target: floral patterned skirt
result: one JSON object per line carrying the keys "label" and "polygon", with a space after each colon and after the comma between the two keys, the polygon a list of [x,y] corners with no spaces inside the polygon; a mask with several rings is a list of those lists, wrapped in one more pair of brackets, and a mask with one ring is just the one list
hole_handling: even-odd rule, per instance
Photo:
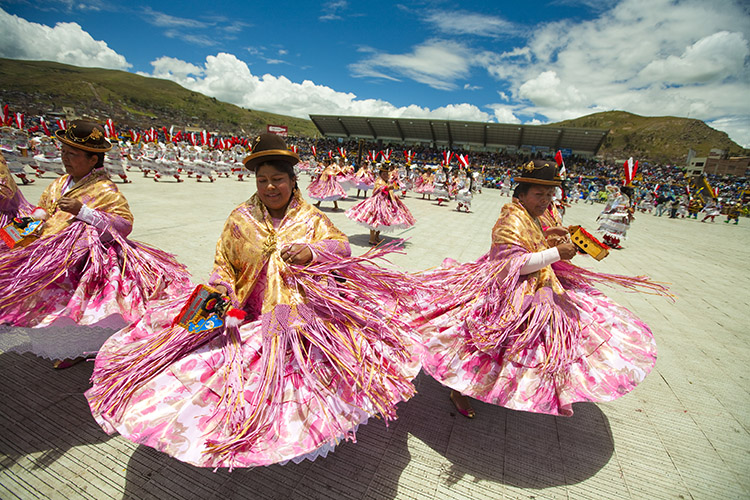
{"label": "floral patterned skirt", "polygon": [[310,198],[321,201],[334,201],[346,198],[347,196],[345,191],[333,176],[329,176],[326,180],[314,180],[308,187],[308,194]]}
{"label": "floral patterned skirt", "polygon": [[627,309],[618,305],[601,293],[567,291],[579,308],[581,332],[576,358],[565,370],[548,372],[539,369],[549,352],[543,340],[511,357],[502,351],[491,353],[480,351],[473,347],[462,323],[457,323],[455,310],[439,315],[423,327],[422,361],[424,370],[443,384],[465,395],[493,404],[516,410],[567,416],[573,415],[572,403],[585,401],[594,402],[615,400],[633,390],[653,368],[656,360],[656,345],[650,329]]}
{"label": "floral patterned skirt", "polygon": [[[263,319],[248,321],[239,327],[238,351],[227,350],[227,329],[195,349],[185,352],[154,376],[135,385],[126,403],[116,411],[104,411],[95,401],[99,383],[99,368],[107,363],[107,356],[124,352],[137,354],[148,342],[163,335],[184,303],[184,298],[152,304],[142,320],[111,337],[101,349],[92,381],[94,387],[86,393],[95,419],[107,433],[117,433],[134,442],[154,448],[187,463],[203,467],[249,467],[309,459],[324,456],[343,440],[355,440],[356,428],[378,412],[376,405],[361,390],[345,380],[345,374],[333,366],[326,354],[308,344],[309,362],[304,370],[297,364],[291,352],[282,353],[281,387],[274,397],[263,396],[259,408],[250,404],[264,387],[263,344]],[[211,444],[231,441],[239,428],[246,427],[254,413],[268,411],[272,406],[276,412],[263,426],[251,429],[254,439],[243,445],[230,457],[212,453]],[[223,399],[238,358],[241,374],[240,401],[230,405]],[[400,385],[386,381],[389,405],[410,398]],[[410,362],[394,369],[410,380],[416,376],[420,369],[417,357],[413,356]],[[367,345],[362,342],[363,353],[372,350],[371,355],[393,359],[386,345],[375,343]],[[116,375],[127,378],[126,370]]]}
{"label": "floral patterned skirt", "polygon": [[190,288],[189,273],[171,255],[143,244],[119,238],[107,244],[102,243],[98,231],[80,221],[62,232],[36,241],[30,245],[7,252],[0,263],[0,351],[29,352],[52,359],[65,359],[96,351],[109,336],[142,315],[148,300],[168,297]]}
{"label": "floral patterned skirt", "polygon": [[372,230],[385,232],[408,228],[415,224],[416,220],[403,202],[398,198],[393,199],[386,191],[376,193],[372,196],[353,206],[345,212],[346,216],[364,226]]}

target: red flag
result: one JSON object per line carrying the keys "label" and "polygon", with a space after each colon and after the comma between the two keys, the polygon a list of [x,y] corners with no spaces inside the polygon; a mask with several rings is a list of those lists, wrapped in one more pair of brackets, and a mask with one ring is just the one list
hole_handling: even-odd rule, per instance
{"label": "red flag", "polygon": [[106,124],[108,127],[108,137],[111,138],[117,138],[114,125],[112,119],[110,118],[111,119],[107,119]]}
{"label": "red flag", "polygon": [[446,167],[447,166],[449,165],[454,154],[450,151],[445,151],[442,153],[443,159],[443,163]]}
{"label": "red flag", "polygon": [[468,155],[458,154],[460,155],[457,155],[460,166],[463,168],[463,167],[468,168],[469,164]]}
{"label": "red flag", "polygon": [[15,114],[15,122],[19,129],[23,129],[24,127],[24,117],[23,113],[17,112]]}
{"label": "red flag", "polygon": [[314,144],[311,148],[313,156],[316,157],[317,154],[316,147]]}
{"label": "red flag", "polygon": [[62,119],[58,119],[56,122],[59,128],[59,129],[64,130],[67,128],[66,125],[66,120]]}
{"label": "red flag", "polygon": [[40,124],[44,132],[47,136],[51,136],[51,134],[48,128],[45,120],[44,117],[40,117]]}
{"label": "red flag", "polygon": [[559,167],[560,167],[564,166],[564,162],[561,150],[558,150],[555,156],[555,160],[558,166]]}
{"label": "red flag", "polygon": [[8,125],[10,121],[9,114],[9,107],[7,104],[1,109],[0,110],[0,125]]}
{"label": "red flag", "polygon": [[566,172],[566,168],[564,162],[561,150],[558,150],[555,156],[555,160],[559,168],[558,175],[562,178],[564,178]]}
{"label": "red flag", "polygon": [[624,164],[625,176],[625,180],[624,184],[627,185],[631,183],[637,171],[638,165],[637,161],[634,162],[631,156]]}

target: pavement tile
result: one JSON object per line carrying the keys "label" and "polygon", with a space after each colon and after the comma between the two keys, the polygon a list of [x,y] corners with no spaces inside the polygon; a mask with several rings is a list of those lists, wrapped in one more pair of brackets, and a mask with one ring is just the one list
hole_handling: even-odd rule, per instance
{"label": "pavement tile", "polygon": [[[458,415],[448,398],[449,391],[423,373],[415,381],[419,394],[398,408],[399,419],[388,424],[374,419],[359,428],[356,443],[343,443],[325,459],[293,464],[215,472],[181,463],[159,452],[104,433],[92,419],[84,397],[92,367],[84,362],[66,371],[53,371],[49,361],[28,354],[0,353],[0,498],[52,498],[223,499],[227,498],[458,499],[621,499],[679,499],[750,498],[750,342],[747,335],[750,306],[750,221],[742,219],[738,227],[638,214],[623,249],[598,262],[577,256],[577,265],[604,272],[647,275],[671,285],[676,301],[604,287],[602,291],[650,324],[660,351],[655,369],[637,389],[619,400],[603,404],[578,403],[569,418],[518,412],[476,402],[477,418],[470,420]],[[130,173],[134,183],[122,186],[136,218],[132,237],[176,254],[200,282],[211,270],[214,247],[228,213],[254,192],[254,183],[220,179],[213,183],[161,183]],[[404,201],[418,220],[416,227],[385,237],[407,237],[405,253],[391,256],[393,265],[413,272],[439,265],[446,256],[462,261],[478,258],[489,249],[490,232],[502,205],[510,200],[492,189],[475,196],[471,214],[456,212],[454,202],[444,207],[410,194]],[[349,236],[355,255],[367,251],[367,231],[324,203],[323,210]],[[569,208],[565,220],[593,230],[601,205],[578,204]],[[52,177],[20,188],[33,203]],[[348,199],[339,204],[345,210],[360,200]],[[310,179],[303,175],[300,184],[304,190]]]}

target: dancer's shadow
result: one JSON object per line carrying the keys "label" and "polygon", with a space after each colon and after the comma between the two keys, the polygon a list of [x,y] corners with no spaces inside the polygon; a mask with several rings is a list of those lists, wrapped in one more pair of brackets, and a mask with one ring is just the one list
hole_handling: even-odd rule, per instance
{"label": "dancer's shadow", "polygon": [[[381,234],[380,236],[381,240],[380,246],[382,246],[393,242],[397,242],[398,247],[406,251],[412,244],[410,241],[398,237]],[[369,234],[361,233],[363,234],[356,234],[348,236],[349,243],[353,246],[368,248],[368,249],[373,247],[369,244]]]}
{"label": "dancer's shadow", "polygon": [[[94,421],[83,393],[88,389],[93,366],[93,362],[83,362],[64,370],[53,370],[52,361],[29,354],[1,353],[0,358],[0,397],[2,401],[0,408],[0,427],[4,444],[0,461],[0,468],[9,468],[24,459],[30,459],[32,470],[46,468],[58,460],[72,448],[82,445],[91,445],[107,441],[109,438]],[[92,454],[101,453],[95,446],[91,446]]]}
{"label": "dancer's shadow", "polygon": [[[448,489],[468,475],[475,482],[486,481],[522,488],[536,489],[575,484],[593,476],[609,461],[613,453],[613,444],[606,417],[594,404],[575,405],[575,416],[568,418],[517,412],[474,401],[477,417],[471,420],[457,414],[448,396],[450,391],[422,373],[415,381],[420,394],[398,407],[398,419],[387,426],[381,421],[373,418],[357,431],[357,443],[344,442],[325,458],[293,464],[215,472],[185,464],[147,447],[139,446],[132,455],[127,467],[125,498],[158,498],[168,494],[184,498],[395,498],[397,494],[430,497],[440,487]],[[410,478],[407,492],[401,478],[407,468]]]}
{"label": "dancer's shadow", "polygon": [[195,467],[145,446],[137,446],[127,466],[125,491],[122,498],[162,498],[168,495],[178,498],[232,499],[237,498],[269,499],[310,498],[328,499],[373,498],[391,499],[396,497],[400,475],[410,459],[407,447],[407,432],[397,427],[386,428],[382,421],[371,419],[367,425],[361,425],[357,433],[357,442],[342,442],[326,458],[320,457],[313,462],[306,460],[298,464],[292,462],[251,469],[217,470]]}
{"label": "dancer's shadow", "polygon": [[399,421],[408,425],[408,433],[447,459],[451,466],[435,463],[440,469],[440,480],[446,487],[454,484],[467,475],[472,476],[474,481],[487,480],[517,487],[537,489],[578,483],[596,474],[612,458],[614,446],[607,418],[596,405],[587,403],[575,404],[573,417],[559,417],[515,411],[473,400],[472,404],[476,411],[476,418],[470,419],[458,414],[449,398],[450,390],[422,372],[416,381],[419,393],[399,414]]}

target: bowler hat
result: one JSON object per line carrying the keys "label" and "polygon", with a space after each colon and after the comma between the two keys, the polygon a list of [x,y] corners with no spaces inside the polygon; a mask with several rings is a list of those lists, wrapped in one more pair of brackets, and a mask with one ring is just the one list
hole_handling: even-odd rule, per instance
{"label": "bowler hat", "polygon": [[106,139],[104,128],[100,125],[92,122],[81,120],[75,120],[70,123],[66,129],[56,131],[55,136],[59,141],[75,148],[90,152],[99,153],[106,152],[112,148],[112,144]]}
{"label": "bowler hat", "polygon": [[248,170],[255,171],[256,167],[264,162],[273,161],[279,161],[287,163],[292,166],[299,162],[299,158],[297,154],[292,151],[288,150],[284,141],[279,135],[267,134],[261,134],[253,141],[251,154],[244,159],[243,163]]}
{"label": "bowler hat", "polygon": [[561,179],[558,174],[557,166],[554,161],[542,160],[533,160],[522,166],[520,176],[515,177],[515,181],[522,183],[534,184],[550,186],[559,186],[561,183]]}

